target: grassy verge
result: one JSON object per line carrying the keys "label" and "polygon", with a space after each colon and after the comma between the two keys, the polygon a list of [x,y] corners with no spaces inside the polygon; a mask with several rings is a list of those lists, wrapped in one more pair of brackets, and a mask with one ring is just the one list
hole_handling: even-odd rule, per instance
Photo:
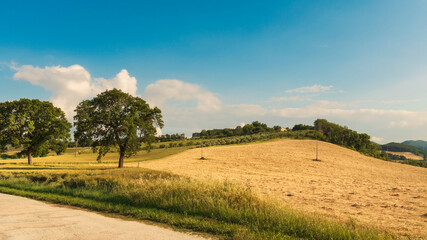
{"label": "grassy verge", "polygon": [[137,219],[165,223],[178,228],[212,234],[222,239],[394,239],[394,236],[378,230],[348,222],[336,222],[319,216],[307,215],[292,210],[275,201],[266,201],[255,194],[248,188],[227,182],[212,181],[208,182],[182,177],[168,173],[143,169],[128,169],[107,169],[95,171],[90,170],[70,172],[63,171],[25,172],[16,172],[0,173],[0,192],[8,193],[53,202],[77,206],[97,211],[120,214]]}

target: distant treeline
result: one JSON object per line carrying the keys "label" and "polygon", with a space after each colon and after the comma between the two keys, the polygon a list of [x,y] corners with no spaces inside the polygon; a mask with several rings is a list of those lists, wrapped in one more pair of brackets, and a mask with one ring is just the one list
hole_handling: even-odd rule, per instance
{"label": "distant treeline", "polygon": [[279,126],[275,126],[272,128],[268,127],[265,123],[261,123],[257,121],[255,121],[250,124],[247,124],[242,127],[243,126],[238,126],[235,128],[214,129],[212,130],[202,130],[201,132],[197,132],[192,134],[192,138],[209,139],[229,137],[238,136],[250,135],[254,134],[270,132],[280,132],[283,128]]}
{"label": "distant treeline", "polygon": [[274,139],[282,138],[303,139],[316,139],[321,140],[323,137],[323,135],[317,131],[311,130],[303,130],[299,131],[292,131],[270,132],[264,132],[255,134],[240,136],[234,136],[230,137],[205,139],[197,138],[193,138],[184,140],[169,142],[160,142],[152,144],[151,149],[181,147],[188,146],[201,147],[202,145],[205,147],[210,146],[225,145],[238,144],[242,144],[260,141],[264,141]]}
{"label": "distant treeline", "polygon": [[177,134],[170,134],[162,135],[158,137],[156,137],[157,142],[164,142],[177,141],[186,139],[185,134],[181,134],[175,133]]}
{"label": "distant treeline", "polygon": [[427,168],[427,161],[425,160],[412,160],[409,159],[405,160],[401,160],[395,161],[397,160],[391,160],[391,161],[400,163],[405,164],[411,165],[419,167]]}
{"label": "distant treeline", "polygon": [[393,153],[387,153],[387,159],[394,160],[408,160],[405,156],[401,155],[391,154]]}

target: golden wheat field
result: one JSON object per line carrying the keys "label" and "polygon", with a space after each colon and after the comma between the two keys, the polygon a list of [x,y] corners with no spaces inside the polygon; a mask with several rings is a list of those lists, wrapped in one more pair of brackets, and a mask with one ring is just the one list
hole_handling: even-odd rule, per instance
{"label": "golden wheat field", "polygon": [[[200,178],[212,178],[227,179],[248,185],[265,196],[278,198],[291,206],[308,212],[324,214],[345,220],[350,218],[362,223],[377,226],[397,233],[426,236],[427,222],[427,169],[380,160],[362,155],[357,152],[328,143],[311,140],[280,140],[276,141],[256,144],[203,148],[205,160],[200,160],[201,149],[194,149],[162,159],[144,162],[140,166],[152,169],[164,170],[179,174]],[[319,161],[314,161],[316,144],[318,144]]]}

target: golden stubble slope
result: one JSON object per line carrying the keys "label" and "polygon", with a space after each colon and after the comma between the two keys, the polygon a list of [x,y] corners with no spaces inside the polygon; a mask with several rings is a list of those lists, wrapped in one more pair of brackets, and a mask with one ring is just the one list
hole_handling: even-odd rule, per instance
{"label": "golden stubble slope", "polygon": [[310,140],[280,140],[278,141],[256,144],[203,148],[204,155],[208,160],[200,160],[200,149],[194,149],[166,158],[142,163],[142,167],[168,171],[183,175],[201,178],[215,178],[226,179],[242,183],[255,189],[265,196],[275,196],[283,200],[288,204],[302,210],[330,215],[342,219],[352,218],[364,223],[374,225],[403,234],[412,234],[426,236],[427,222],[426,214],[427,210],[426,200],[427,190],[427,169],[423,168],[384,161],[362,155],[357,152],[331,144],[318,141],[320,161],[312,161],[315,156],[316,141]]}

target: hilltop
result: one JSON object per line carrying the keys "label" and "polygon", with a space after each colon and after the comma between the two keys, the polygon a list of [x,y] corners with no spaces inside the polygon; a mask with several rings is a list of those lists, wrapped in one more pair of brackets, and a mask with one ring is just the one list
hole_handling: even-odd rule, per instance
{"label": "hilltop", "polygon": [[408,140],[401,143],[403,144],[410,145],[427,151],[427,141],[419,140]]}

